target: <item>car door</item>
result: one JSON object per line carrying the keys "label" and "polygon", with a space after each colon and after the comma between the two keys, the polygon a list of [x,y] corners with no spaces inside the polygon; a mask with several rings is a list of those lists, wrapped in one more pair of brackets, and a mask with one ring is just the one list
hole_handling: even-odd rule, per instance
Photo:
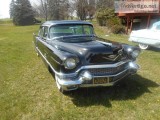
{"label": "car door", "polygon": [[37,39],[36,44],[37,47],[41,55],[45,58],[46,58],[47,54],[47,53],[46,49],[47,45],[46,41],[48,33],[48,27],[46,26],[42,26],[39,31],[39,33],[36,39]]}
{"label": "car door", "polygon": [[38,43],[37,42],[38,47],[43,55],[43,58],[48,61],[49,66],[53,66],[51,67],[55,69],[53,70],[59,71],[60,69],[60,61],[61,61],[57,56],[55,53],[57,52],[54,52],[58,49],[56,49],[52,46],[49,44],[51,43],[47,42],[51,40],[48,40],[49,32],[48,33],[49,29],[48,31],[49,28],[45,26],[46,27],[42,27],[40,31]]}

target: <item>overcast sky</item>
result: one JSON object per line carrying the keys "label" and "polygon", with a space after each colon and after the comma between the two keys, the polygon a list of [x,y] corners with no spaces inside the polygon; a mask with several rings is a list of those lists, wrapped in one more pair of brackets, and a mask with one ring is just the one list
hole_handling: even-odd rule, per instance
{"label": "overcast sky", "polygon": [[[11,0],[0,0],[0,18],[9,18],[10,17],[9,14],[9,7]],[[33,1],[37,1],[35,0],[29,0],[33,2]]]}

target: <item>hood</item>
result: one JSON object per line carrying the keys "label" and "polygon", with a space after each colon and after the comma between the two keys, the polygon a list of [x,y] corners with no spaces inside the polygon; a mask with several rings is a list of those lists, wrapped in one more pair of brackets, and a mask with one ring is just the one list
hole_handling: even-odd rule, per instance
{"label": "hood", "polygon": [[122,47],[121,45],[117,43],[107,42],[95,41],[84,42],[72,43],[61,42],[57,41],[58,42],[54,42],[55,44],[51,44],[54,45],[56,44],[58,46],[58,48],[64,51],[73,52],[75,52],[81,55],[85,55],[89,52],[98,53],[103,53],[114,54],[112,53],[118,49],[121,49]]}
{"label": "hood", "polygon": [[122,46],[118,43],[108,42],[103,42],[94,40],[94,41],[83,42],[73,43],[69,43],[57,41],[53,44],[51,45],[56,45],[57,48],[63,51],[69,52],[73,54],[76,54],[82,59],[86,62],[91,63],[98,63],[111,62],[116,61],[118,57],[116,57],[120,54],[119,51],[122,50]]}
{"label": "hood", "polygon": [[132,31],[130,37],[135,37],[144,38],[153,39],[157,39],[159,37],[159,33],[158,35],[157,32],[153,29],[141,29],[143,30]]}
{"label": "hood", "polygon": [[150,29],[143,29],[139,30],[133,31],[131,33],[131,36],[141,37],[149,35],[153,32],[156,32],[154,30]]}

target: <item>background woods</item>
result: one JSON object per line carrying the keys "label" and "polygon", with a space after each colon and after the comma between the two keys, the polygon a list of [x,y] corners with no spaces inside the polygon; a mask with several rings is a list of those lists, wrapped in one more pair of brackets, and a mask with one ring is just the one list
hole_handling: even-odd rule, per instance
{"label": "background woods", "polygon": [[[114,0],[37,0],[31,7],[30,1],[28,0],[12,0],[10,4],[10,18],[12,18],[15,25],[24,25],[33,24],[35,20],[35,18],[40,18],[46,20],[58,20],[71,19],[75,18],[80,20],[84,20],[88,19],[92,20],[95,16],[95,13],[100,10],[99,9],[105,8],[110,8],[114,9],[113,3],[114,5]],[[24,21],[27,19],[27,22]]]}

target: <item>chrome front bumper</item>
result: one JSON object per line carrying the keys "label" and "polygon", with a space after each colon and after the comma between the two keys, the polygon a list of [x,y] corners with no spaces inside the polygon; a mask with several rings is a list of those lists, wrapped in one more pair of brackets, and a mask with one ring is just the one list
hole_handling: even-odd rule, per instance
{"label": "chrome front bumper", "polygon": [[[58,80],[57,81],[63,90],[68,91],[77,89],[81,87],[90,87],[107,86],[112,86],[117,82],[125,77],[129,75],[135,74],[139,68],[139,66],[134,62],[130,62],[132,61],[128,62],[128,65],[126,69],[116,74],[99,76],[92,76],[92,79],[90,80],[84,80],[84,75],[82,78],[81,74],[78,74],[77,72],[77,76],[75,79],[74,77],[68,78],[67,79],[62,77],[63,76],[58,77]],[[99,79],[104,78],[108,78],[110,79],[107,83],[103,84],[94,84],[94,82],[93,82],[96,77],[97,80],[97,78]],[[85,72],[86,71],[88,70],[86,68],[90,68],[90,67],[94,68],[96,67],[100,68],[100,66],[98,66],[92,65],[94,66],[86,67],[85,68]],[[120,62],[120,63],[112,65],[109,66],[119,67],[118,66],[123,62]],[[103,64],[101,67],[105,68]],[[68,74],[67,76],[69,76]]]}

